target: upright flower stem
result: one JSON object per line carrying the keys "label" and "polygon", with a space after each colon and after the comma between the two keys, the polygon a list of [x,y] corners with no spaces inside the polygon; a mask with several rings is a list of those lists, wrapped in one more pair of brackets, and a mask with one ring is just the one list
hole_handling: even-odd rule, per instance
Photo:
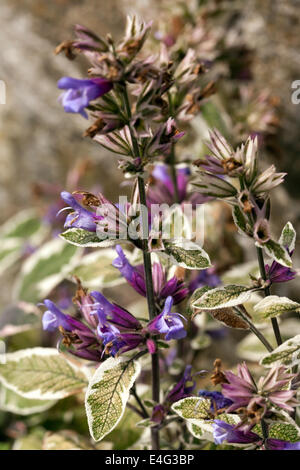
{"label": "upright flower stem", "polygon": [[[148,250],[148,238],[147,234],[148,230],[148,219],[147,212],[143,210],[146,206],[146,196],[144,180],[142,176],[138,176],[138,184],[140,199],[142,210],[142,245],[144,266],[146,287],[147,300],[150,320],[154,318],[157,314],[154,295],[152,275],[151,255]],[[158,352],[152,354],[152,400],[159,403],[160,397],[160,382],[159,359]],[[151,430],[152,450],[159,450],[159,431],[158,427],[152,427]]]}
{"label": "upright flower stem", "polygon": [[[152,272],[151,255],[148,249],[148,237],[149,235],[147,206],[145,186],[144,178],[140,175],[137,176],[141,210],[141,221],[142,225],[141,230],[142,238],[141,242],[143,254],[144,269],[146,288],[146,293],[149,315],[150,321],[157,316],[153,285]],[[133,150],[136,158],[140,158],[140,150],[134,131],[131,126],[131,109],[126,86],[125,84],[120,90],[128,120],[128,125],[132,141]],[[152,361],[152,400],[158,403],[160,399],[160,381],[159,356],[157,352],[151,355]],[[160,450],[159,437],[159,428],[156,426],[151,428],[151,438],[152,450]]]}
{"label": "upright flower stem", "polygon": [[[266,272],[265,268],[264,259],[262,248],[258,247],[257,248],[257,254],[260,272],[261,277],[265,282],[267,279]],[[280,332],[278,323],[276,318],[271,318],[272,325],[274,333],[277,343],[278,346],[282,344],[282,340]],[[264,439],[266,448],[267,450],[267,444],[266,444],[269,432],[267,423],[262,418],[261,422],[261,426]],[[271,295],[270,290],[271,289],[267,286],[264,290],[265,296],[266,297],[270,295]]]}
{"label": "upright flower stem", "polygon": [[[267,279],[264,261],[264,258],[262,248],[258,247],[257,248],[257,254],[260,272],[261,278],[266,281]],[[280,332],[278,323],[276,318],[271,318],[272,325],[277,344],[279,347],[282,343],[282,340]],[[271,289],[267,286],[264,290],[265,296],[266,297],[270,295],[271,295],[270,290]]]}

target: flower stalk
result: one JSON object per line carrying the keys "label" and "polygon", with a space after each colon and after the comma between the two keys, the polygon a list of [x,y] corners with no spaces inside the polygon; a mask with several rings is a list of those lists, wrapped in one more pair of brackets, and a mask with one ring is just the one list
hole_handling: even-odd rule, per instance
{"label": "flower stalk", "polygon": [[[262,248],[258,247],[257,248],[257,254],[260,272],[261,277],[264,281],[267,280],[266,272],[265,268],[264,259]],[[277,344],[279,347],[282,343],[282,340],[280,331],[278,323],[276,318],[271,318],[272,325]],[[269,286],[265,286],[264,291],[265,297],[271,295]]]}
{"label": "flower stalk", "polygon": [[[146,291],[149,315],[150,320],[154,319],[157,314],[154,295],[152,276],[151,256],[148,250],[148,236],[146,239],[144,231],[148,225],[147,215],[142,209],[142,244],[144,267],[146,286]],[[160,399],[160,383],[159,360],[159,356],[156,351],[152,356],[152,399],[158,403]],[[142,208],[146,207],[146,196],[144,180],[142,176],[138,176],[138,184],[140,199],[140,203]],[[159,450],[159,430],[156,426],[151,429],[152,450]]]}
{"label": "flower stalk", "polygon": [[[147,206],[145,184],[143,176],[139,175],[137,176],[141,211],[141,231],[144,268],[146,289],[146,293],[149,315],[149,319],[151,320],[155,318],[157,314],[154,292],[152,274],[151,254],[148,250],[148,217],[145,209]],[[158,352],[151,355],[152,363],[152,399],[158,403],[160,399],[160,383],[159,360]],[[134,151],[136,158],[140,158],[139,146],[130,124],[131,114],[131,110],[126,87],[125,85],[122,90],[123,99],[129,123],[128,123]],[[152,450],[159,450],[159,431],[158,427],[153,427],[151,430],[151,438]]]}

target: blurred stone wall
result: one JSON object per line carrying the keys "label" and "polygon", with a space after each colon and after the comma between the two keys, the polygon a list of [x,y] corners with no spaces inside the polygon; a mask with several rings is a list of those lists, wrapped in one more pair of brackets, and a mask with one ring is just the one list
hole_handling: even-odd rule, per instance
{"label": "blurred stone wall", "polygon": [[56,45],[63,40],[72,37],[72,26],[79,22],[99,31],[104,35],[110,31],[117,36],[123,29],[123,14],[118,7],[118,0],[54,0],[50,2],[37,0],[0,0],[0,42],[1,46],[0,77],[6,83],[6,105],[0,105],[0,196],[1,205],[0,221],[3,221],[10,215],[32,203],[32,184],[41,181],[47,181],[65,186],[66,170],[71,167],[77,159],[88,157],[97,163],[91,184],[99,183],[110,197],[115,191],[111,188],[116,188],[121,176],[118,171],[110,171],[117,166],[114,158],[88,139],[83,139],[82,134],[88,123],[79,115],[66,115],[57,100],[59,95],[56,85],[57,80],[62,76],[69,75],[80,78],[84,76],[83,62],[78,61],[70,62],[62,55],[57,57],[52,53]]}

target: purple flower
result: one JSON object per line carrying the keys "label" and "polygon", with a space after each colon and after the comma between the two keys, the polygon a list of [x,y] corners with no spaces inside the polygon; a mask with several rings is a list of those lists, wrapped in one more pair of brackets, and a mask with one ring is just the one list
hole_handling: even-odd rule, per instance
{"label": "purple flower", "polygon": [[243,444],[254,444],[259,447],[262,447],[264,444],[264,448],[270,450],[300,450],[300,441],[294,442],[285,441],[277,439],[269,438],[264,442],[261,436],[257,434],[250,431],[244,432],[235,427],[234,426],[220,420],[214,420],[213,427],[213,432],[215,444],[221,444],[225,441],[230,444],[230,443]]}
{"label": "purple flower", "polygon": [[[152,273],[154,293],[157,301],[159,304],[169,296],[173,297],[174,304],[180,303],[188,295],[188,289],[186,288],[184,283],[174,276],[167,281],[163,266],[159,263],[154,263],[152,267]],[[112,262],[113,266],[117,268],[131,286],[142,296],[146,297],[146,285],[143,265],[133,266],[129,262],[120,245],[116,245],[116,250],[119,256]]]}
{"label": "purple flower", "polygon": [[[277,283],[286,282],[294,279],[297,275],[296,271],[290,268],[280,265],[277,261],[273,261],[270,267],[268,264],[266,266],[265,264],[265,268],[267,276],[271,283]],[[292,255],[292,251],[291,253],[289,252],[290,256]]]}
{"label": "purple flower", "polygon": [[270,450],[300,450],[300,441],[294,442],[285,441],[277,439],[267,439],[266,444],[267,449]]}
{"label": "purple flower", "polygon": [[215,419],[213,425],[213,433],[215,444],[221,444],[225,441],[229,443],[238,443],[242,444],[253,443],[262,443],[262,438],[256,434],[250,431],[246,433],[227,423],[223,421]]}
{"label": "purple flower", "polygon": [[[164,164],[157,164],[152,172],[153,182],[149,187],[147,194],[147,204],[150,210],[152,204],[165,204],[172,205],[175,201],[175,190],[169,167]],[[208,198],[204,198],[198,193],[189,194],[187,189],[191,172],[189,167],[185,166],[181,166],[176,168],[176,174],[179,204],[183,203],[184,201],[192,203],[193,205],[200,204],[207,201]]]}
{"label": "purple flower", "polygon": [[163,311],[148,324],[148,330],[152,333],[156,333],[165,334],[165,338],[167,341],[173,339],[180,339],[186,337],[186,332],[183,324],[181,318],[185,318],[178,313],[172,313],[171,310],[173,304],[173,300],[171,296],[167,297]]}
{"label": "purple flower", "polygon": [[85,359],[99,362],[101,360],[102,352],[102,346],[99,342],[97,336],[94,331],[87,326],[82,322],[60,311],[52,301],[46,299],[44,303],[47,309],[44,314],[42,319],[43,329],[47,331],[52,332],[58,328],[63,336],[63,343],[68,349],[70,353],[78,357]]}
{"label": "purple flower", "polygon": [[207,398],[211,400],[211,408],[210,408],[213,413],[218,410],[221,409],[226,408],[232,404],[232,400],[229,399],[225,397],[224,396],[221,392],[215,391],[200,390],[198,393],[199,396]]}
{"label": "purple flower", "polygon": [[61,95],[60,99],[65,111],[71,113],[80,113],[83,117],[88,118],[87,112],[84,109],[89,106],[90,102],[110,91],[113,86],[111,82],[103,78],[83,79],[77,79],[70,77],[63,77],[58,82],[58,88],[67,90]]}
{"label": "purple flower", "polygon": [[57,306],[51,301],[45,298],[44,303],[47,309],[44,313],[42,319],[43,329],[47,331],[52,332],[59,328],[59,326],[63,327],[67,331],[71,331],[72,327],[70,323],[70,316],[66,315],[57,308]]}
{"label": "purple flower", "polygon": [[61,194],[62,199],[68,204],[69,208],[73,208],[74,212],[69,213],[66,218],[64,226],[67,228],[81,228],[88,231],[92,232],[96,232],[97,227],[96,222],[102,219],[102,217],[97,215],[96,212],[92,212],[88,210],[81,206],[74,196],[70,192],[63,191]]}
{"label": "purple flower", "polygon": [[92,314],[96,314],[99,322],[97,330],[99,336],[103,342],[105,347],[104,351],[114,356],[118,353],[122,353],[134,349],[143,343],[145,340],[140,322],[132,315],[129,312],[115,304],[109,302],[101,293],[95,291],[90,294],[96,300]]}
{"label": "purple flower", "polygon": [[131,314],[126,310],[113,303],[109,302],[104,295],[96,291],[92,291],[91,295],[95,300],[93,313],[98,315],[99,323],[105,323],[108,321],[112,324],[119,328],[130,330],[136,330],[141,329],[141,325],[139,321]]}
{"label": "purple flower", "polygon": [[205,287],[204,286],[216,287],[220,285],[221,284],[221,280],[217,274],[215,272],[215,268],[213,267],[211,268],[205,269],[200,271],[196,273],[196,277],[195,277],[190,281],[189,286],[189,290],[192,294],[197,288]]}

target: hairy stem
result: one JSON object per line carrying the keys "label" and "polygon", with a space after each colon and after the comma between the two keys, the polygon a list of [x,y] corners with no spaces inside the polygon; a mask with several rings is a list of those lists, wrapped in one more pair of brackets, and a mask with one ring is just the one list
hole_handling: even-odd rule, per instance
{"label": "hairy stem", "polygon": [[[262,248],[258,247],[257,248],[257,254],[260,272],[261,277],[263,280],[267,280],[266,272],[265,268],[264,259]],[[272,325],[277,344],[279,347],[282,343],[282,340],[280,332],[278,323],[276,318],[271,318]],[[267,285],[264,290],[265,296],[266,297],[270,295],[270,289]]]}

